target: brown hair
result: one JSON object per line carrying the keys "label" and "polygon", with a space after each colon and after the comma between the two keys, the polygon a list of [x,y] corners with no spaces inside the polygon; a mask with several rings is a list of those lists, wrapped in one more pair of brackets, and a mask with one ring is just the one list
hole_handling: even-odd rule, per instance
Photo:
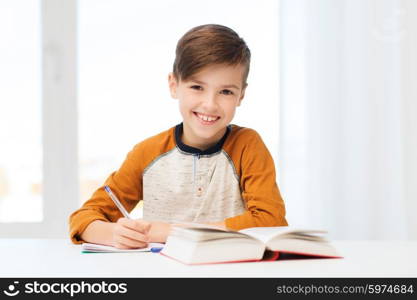
{"label": "brown hair", "polygon": [[241,64],[246,67],[243,78],[243,85],[246,86],[246,81],[248,76],[250,64],[250,51],[244,40],[234,31],[226,26],[214,24],[207,24],[192,28],[179,40],[176,49],[176,56],[173,67],[173,74],[177,80],[186,80],[193,75],[208,65],[219,64],[225,64],[233,66]]}

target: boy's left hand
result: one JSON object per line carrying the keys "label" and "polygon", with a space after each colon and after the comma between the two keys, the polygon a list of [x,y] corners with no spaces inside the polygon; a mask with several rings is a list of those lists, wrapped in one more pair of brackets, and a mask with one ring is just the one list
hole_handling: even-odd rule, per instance
{"label": "boy's left hand", "polygon": [[[163,222],[151,222],[150,221],[151,225],[150,229],[148,233],[149,238],[149,242],[160,243],[165,243],[168,236],[172,228],[172,224],[167,223]],[[219,227],[223,229],[226,229],[225,222],[218,222],[214,223],[208,223],[208,225],[212,225]]]}
{"label": "boy's left hand", "polygon": [[150,222],[151,224],[150,230],[149,230],[148,234],[150,241],[150,242],[159,243],[165,243],[171,229],[171,225],[169,223],[159,222]]}

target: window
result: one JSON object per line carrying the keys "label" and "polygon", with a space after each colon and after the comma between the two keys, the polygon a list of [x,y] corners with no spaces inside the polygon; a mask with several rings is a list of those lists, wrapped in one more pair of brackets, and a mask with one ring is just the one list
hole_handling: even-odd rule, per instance
{"label": "window", "polygon": [[39,0],[0,1],[0,81],[2,85],[0,92],[1,109],[0,114],[0,137],[2,141],[0,163],[0,237],[66,237],[68,230],[68,216],[77,206],[78,198],[77,153],[76,68],[76,23],[76,2],[71,0]]}
{"label": "window", "polygon": [[41,131],[41,69],[40,6],[38,1],[21,0],[17,1],[0,1],[0,80],[1,84],[0,95],[1,108],[0,113],[0,138],[1,142],[0,153],[0,223],[23,222],[40,222],[43,218],[42,195],[42,154]]}

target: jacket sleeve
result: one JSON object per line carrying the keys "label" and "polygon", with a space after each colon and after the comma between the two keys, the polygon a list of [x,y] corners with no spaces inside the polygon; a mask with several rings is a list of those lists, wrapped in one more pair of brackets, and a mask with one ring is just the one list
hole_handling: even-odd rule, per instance
{"label": "jacket sleeve", "polygon": [[122,215],[111,199],[105,191],[104,186],[108,185],[113,192],[118,198],[127,211],[131,211],[142,198],[142,176],[143,170],[141,162],[142,151],[139,143],[128,154],[125,160],[119,169],[111,174],[106,180],[103,186],[95,191],[90,199],[83,204],[81,208],[72,213],[69,218],[70,237],[72,242],[78,244],[83,242],[80,236],[91,222],[95,220],[100,220],[110,222],[116,222]]}
{"label": "jacket sleeve", "polygon": [[235,155],[237,158],[239,174],[243,200],[246,206],[246,212],[240,215],[226,219],[225,222],[227,228],[238,230],[245,228],[252,227],[287,226],[288,224],[285,217],[285,206],[276,182],[276,173],[273,159],[258,133],[250,128],[242,139],[244,144],[239,155]]}

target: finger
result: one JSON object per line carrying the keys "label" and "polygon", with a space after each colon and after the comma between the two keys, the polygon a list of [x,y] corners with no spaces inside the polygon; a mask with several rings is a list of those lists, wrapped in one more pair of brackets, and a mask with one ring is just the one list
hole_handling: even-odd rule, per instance
{"label": "finger", "polygon": [[131,248],[123,244],[116,242],[115,242],[113,246],[118,249],[131,249]]}
{"label": "finger", "polygon": [[148,233],[151,227],[151,223],[140,219],[138,220],[134,220],[134,228],[131,229],[133,229],[142,232],[146,234]]}
{"label": "finger", "polygon": [[151,226],[151,223],[143,220],[141,219],[134,220],[132,219],[122,218],[118,220],[123,226],[128,227],[132,229],[146,234],[149,230]]}
{"label": "finger", "polygon": [[146,234],[148,234],[152,226],[152,223],[148,222],[146,223],[149,223],[145,225],[145,229],[144,229]]}
{"label": "finger", "polygon": [[116,240],[113,245],[115,247],[119,249],[135,249],[131,247],[120,242],[116,242]]}
{"label": "finger", "polygon": [[123,236],[128,238],[142,242],[148,242],[149,240],[149,239],[148,235],[140,233],[140,232],[133,230],[127,227],[121,226],[116,232],[118,235]]}
{"label": "finger", "polygon": [[144,248],[148,247],[148,243],[144,242],[135,241],[125,237],[119,237],[119,241],[118,242],[119,244],[129,248],[132,249]]}
{"label": "finger", "polygon": [[149,245],[145,242],[134,240],[124,236],[117,236],[115,241],[116,247],[124,249],[129,248],[144,248],[148,246]]}
{"label": "finger", "polygon": [[146,246],[133,246],[135,247],[130,246],[120,243],[115,243],[114,246],[115,248],[122,249],[138,249],[147,248],[147,244]]}

